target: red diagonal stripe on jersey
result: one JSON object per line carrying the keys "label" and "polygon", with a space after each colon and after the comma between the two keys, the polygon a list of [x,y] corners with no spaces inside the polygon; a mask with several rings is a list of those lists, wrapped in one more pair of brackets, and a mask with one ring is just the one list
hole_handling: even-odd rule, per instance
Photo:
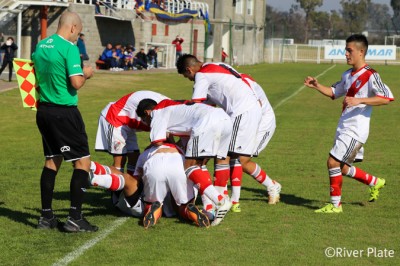
{"label": "red diagonal stripe on jersey", "polygon": [[246,84],[250,87],[250,85],[242,76],[242,75],[237,72],[233,69],[228,67],[229,66],[223,65],[212,64],[209,64],[202,66],[199,72],[204,73],[210,73],[229,74],[235,76],[235,77],[240,79]]}
{"label": "red diagonal stripe on jersey", "polygon": [[180,105],[185,104],[185,102],[180,102],[167,99],[166,99],[162,101],[154,107],[154,110],[161,109],[165,108],[169,106]]}

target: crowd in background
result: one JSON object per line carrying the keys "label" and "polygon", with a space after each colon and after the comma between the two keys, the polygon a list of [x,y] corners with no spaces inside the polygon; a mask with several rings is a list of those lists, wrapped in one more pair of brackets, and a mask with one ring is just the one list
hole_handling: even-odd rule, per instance
{"label": "crowd in background", "polygon": [[159,49],[158,47],[150,47],[146,54],[144,47],[137,52],[135,54],[136,48],[130,45],[124,46],[120,44],[113,45],[109,42],[106,47],[98,59],[104,62],[104,68],[113,71],[136,70],[140,70],[144,69],[148,70],[152,68],[157,68],[158,66],[157,54]]}

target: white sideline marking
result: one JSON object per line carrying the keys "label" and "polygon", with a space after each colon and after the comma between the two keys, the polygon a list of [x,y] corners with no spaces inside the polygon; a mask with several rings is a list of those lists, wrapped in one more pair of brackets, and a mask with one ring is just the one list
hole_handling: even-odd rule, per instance
{"label": "white sideline marking", "polygon": [[[289,96],[280,101],[280,102],[273,107],[274,111],[275,110],[282,105],[287,101],[298,94],[299,93],[307,86],[304,85],[302,86],[292,94]],[[335,64],[324,71],[315,77],[317,78],[321,77],[337,65]]]}
{"label": "white sideline marking", "polygon": [[114,221],[109,228],[105,230],[100,232],[100,234],[96,237],[88,241],[84,244],[78,248],[68,254],[63,258],[52,265],[54,266],[62,266],[67,265],[71,262],[76,259],[84,253],[84,252],[92,247],[102,240],[115,230],[117,228],[126,222],[129,218],[130,217],[122,217],[124,218],[119,218]]}

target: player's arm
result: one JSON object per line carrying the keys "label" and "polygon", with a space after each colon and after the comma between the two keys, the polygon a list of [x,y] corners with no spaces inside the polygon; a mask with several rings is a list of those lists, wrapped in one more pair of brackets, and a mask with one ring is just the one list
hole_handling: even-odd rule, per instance
{"label": "player's arm", "polygon": [[334,95],[331,87],[323,86],[325,85],[320,84],[316,78],[309,76],[307,77],[306,77],[304,81],[304,85],[310,88],[314,89],[318,91],[322,94],[328,97],[333,98]]}
{"label": "player's arm", "polygon": [[374,97],[365,98],[345,97],[344,101],[345,105],[351,107],[351,106],[355,106],[361,104],[369,105],[371,106],[388,105],[391,100],[388,98],[386,98],[378,96],[372,96]]}

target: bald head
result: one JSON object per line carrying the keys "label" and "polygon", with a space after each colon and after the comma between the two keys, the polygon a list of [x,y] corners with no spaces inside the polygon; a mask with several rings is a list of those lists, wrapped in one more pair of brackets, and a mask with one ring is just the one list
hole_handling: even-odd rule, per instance
{"label": "bald head", "polygon": [[57,34],[68,40],[72,42],[76,41],[79,35],[79,34],[82,30],[82,23],[81,19],[77,13],[67,11],[62,14],[59,21],[58,25]]}

